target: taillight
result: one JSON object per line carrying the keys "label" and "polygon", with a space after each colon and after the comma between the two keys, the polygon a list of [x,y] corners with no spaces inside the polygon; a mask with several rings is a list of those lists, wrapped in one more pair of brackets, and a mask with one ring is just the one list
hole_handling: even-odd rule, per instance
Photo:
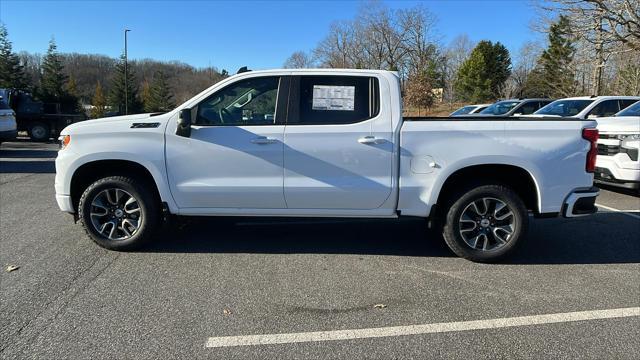
{"label": "taillight", "polygon": [[582,131],[582,138],[588,140],[590,143],[590,148],[587,154],[586,164],[585,171],[592,173],[595,169],[596,160],[597,156],[597,141],[599,137],[599,133],[597,129],[593,128],[584,128]]}

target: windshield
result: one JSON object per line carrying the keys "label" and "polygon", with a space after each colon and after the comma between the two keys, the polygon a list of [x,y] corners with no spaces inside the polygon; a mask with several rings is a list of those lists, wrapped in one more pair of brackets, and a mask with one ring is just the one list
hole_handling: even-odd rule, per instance
{"label": "windshield", "polygon": [[502,115],[508,112],[521,102],[519,101],[501,101],[493,104],[480,112],[480,114],[498,115]]}
{"label": "windshield", "polygon": [[462,115],[468,114],[476,108],[475,106],[465,106],[461,108],[452,113],[451,116]]}
{"label": "windshield", "polygon": [[617,117],[632,116],[640,116],[640,100],[632,105],[616,114],[615,116]]}
{"label": "windshield", "polygon": [[535,112],[534,114],[539,115],[548,115],[569,116],[573,116],[579,113],[590,104],[595,100],[558,100],[549,104]]}

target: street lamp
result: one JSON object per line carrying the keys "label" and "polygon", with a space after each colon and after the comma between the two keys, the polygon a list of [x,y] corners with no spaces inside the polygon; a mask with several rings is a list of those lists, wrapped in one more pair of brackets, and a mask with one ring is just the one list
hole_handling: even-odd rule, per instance
{"label": "street lamp", "polygon": [[124,80],[125,88],[125,115],[128,115],[128,78],[127,57],[127,33],[132,30],[126,29],[124,31],[124,70],[125,82]]}

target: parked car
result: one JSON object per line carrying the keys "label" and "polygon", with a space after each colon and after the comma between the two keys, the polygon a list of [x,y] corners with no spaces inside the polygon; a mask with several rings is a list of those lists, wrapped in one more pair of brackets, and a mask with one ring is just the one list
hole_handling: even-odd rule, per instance
{"label": "parked car", "polygon": [[441,230],[450,249],[460,256],[476,261],[494,261],[512,252],[526,235],[529,213],[539,217],[572,217],[595,213],[594,202],[600,191],[593,186],[597,133],[595,120],[555,119],[548,121],[502,121],[510,118],[481,119],[465,121],[451,118],[402,117],[400,81],[394,72],[374,70],[298,69],[245,72],[226,78],[168,113],[134,115],[79,122],[62,130],[61,147],[56,160],[55,191],[60,210],[75,214],[91,239],[102,247],[118,250],[134,248],[150,241],[164,214],[199,216],[259,216],[393,218],[404,216],[427,218],[432,228]]}
{"label": "parked car", "polygon": [[10,141],[14,140],[17,136],[17,125],[14,111],[10,107],[2,96],[0,96],[0,143],[6,141]]}
{"label": "parked car", "polygon": [[535,112],[532,116],[544,116],[573,117],[583,119],[595,119],[600,117],[611,116],[624,109],[640,99],[638,96],[584,96],[582,97],[576,97],[561,99],[555,101]]}
{"label": "parked car", "polygon": [[478,113],[476,116],[518,116],[532,114],[542,107],[550,103],[553,100],[547,99],[509,99],[496,102]]}
{"label": "parked car", "polygon": [[468,105],[460,108],[450,114],[450,116],[459,116],[464,115],[475,114],[483,110],[492,104],[475,104],[473,105]]}
{"label": "parked car", "polygon": [[640,144],[640,101],[613,116],[598,119],[598,128],[601,134],[598,143],[598,154],[596,163],[595,178],[596,182],[629,188],[640,191],[640,162],[639,158]]}

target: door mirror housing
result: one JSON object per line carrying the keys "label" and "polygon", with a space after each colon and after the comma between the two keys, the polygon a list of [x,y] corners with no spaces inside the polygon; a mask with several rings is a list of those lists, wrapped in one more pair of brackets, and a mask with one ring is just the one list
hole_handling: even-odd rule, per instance
{"label": "door mirror housing", "polygon": [[184,137],[190,137],[191,133],[191,123],[192,125],[191,115],[192,109],[182,109],[179,113],[179,117],[176,131],[176,135]]}

